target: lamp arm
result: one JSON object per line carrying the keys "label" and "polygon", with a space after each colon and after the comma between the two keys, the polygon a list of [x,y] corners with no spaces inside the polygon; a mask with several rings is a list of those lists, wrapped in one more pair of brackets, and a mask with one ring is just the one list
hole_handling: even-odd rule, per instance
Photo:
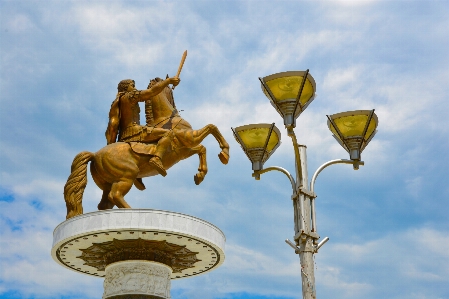
{"label": "lamp arm", "polygon": [[353,164],[357,163],[360,165],[364,165],[364,162],[362,161],[358,161],[343,159],[335,159],[337,160],[332,160],[327,162],[323,164],[317,169],[312,178],[310,184],[310,191],[313,192],[314,192],[314,187],[316,179],[320,172],[326,168],[327,167],[334,164]]}
{"label": "lamp arm", "polygon": [[289,179],[291,183],[293,191],[293,195],[296,191],[296,184],[294,179],[289,172],[285,169],[281,167],[275,166],[271,166],[273,167],[268,167],[260,170],[258,171],[254,171],[253,176],[259,175],[270,171],[275,171],[273,170],[279,171],[285,174]]}
{"label": "lamp arm", "polygon": [[[310,193],[311,191],[314,195],[314,187],[316,179],[320,172],[326,168],[327,167],[334,164],[352,164],[357,163],[360,165],[364,165],[364,161],[357,161],[342,159],[335,159],[337,160],[332,160],[327,162],[323,164],[317,169],[312,178],[310,184]],[[312,231],[317,232],[316,214],[315,203],[315,199],[313,198],[311,202],[312,226]],[[317,249],[319,248],[318,246]]]}
{"label": "lamp arm", "polygon": [[[301,163],[301,158],[298,147],[298,143],[293,128],[287,128],[288,132],[288,137],[289,135],[292,139],[294,149],[295,157],[296,170],[297,178],[298,182],[297,182],[301,187],[303,184],[303,179]],[[307,185],[307,181],[305,184]]]}

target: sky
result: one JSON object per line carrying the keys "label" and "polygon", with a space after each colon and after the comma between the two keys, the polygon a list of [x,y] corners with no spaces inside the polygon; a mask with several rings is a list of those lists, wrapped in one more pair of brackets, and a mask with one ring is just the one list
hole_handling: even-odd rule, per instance
{"label": "sky", "polygon": [[[220,150],[214,138],[209,136],[202,143],[207,149],[209,172],[201,185],[195,186],[193,179],[198,163],[197,157],[191,157],[169,169],[167,177],[145,177],[146,191],[133,190],[125,197],[132,207],[167,210],[199,217],[219,227],[226,234],[225,262],[221,267],[207,274],[172,282],[172,298],[240,299],[301,298],[300,259],[283,240],[294,236],[290,181],[279,172],[264,173],[259,182],[251,178],[251,164],[233,137],[231,128],[246,124],[275,122],[282,135],[282,144],[264,166],[282,166],[294,174],[294,152],[281,118],[263,94],[258,78],[279,72],[308,69],[315,80],[317,97],[297,120],[296,134],[300,143],[307,146],[309,179],[320,165],[329,160],[349,158],[326,127],[326,115],[351,110],[375,110],[379,120],[378,133],[362,153],[365,165],[355,172],[350,165],[333,165],[322,172],[315,184],[318,234],[331,238],[315,256],[316,289],[318,298],[353,298],[436,299],[449,298],[449,187],[448,183],[449,117],[449,5],[446,1],[75,1],[0,1],[0,298],[101,298],[103,290],[103,280],[69,271],[51,259],[52,231],[66,216],[63,189],[74,155],[85,150],[95,152],[104,146],[110,104],[115,99],[117,83],[122,79],[133,78],[138,89],[144,89],[153,77],[175,76],[183,51],[189,50],[181,75],[181,82],[174,91],[177,108],[195,130],[213,122],[220,130],[231,146],[229,165],[222,165],[217,157]],[[102,194],[89,175],[83,203],[85,212],[94,212]]]}

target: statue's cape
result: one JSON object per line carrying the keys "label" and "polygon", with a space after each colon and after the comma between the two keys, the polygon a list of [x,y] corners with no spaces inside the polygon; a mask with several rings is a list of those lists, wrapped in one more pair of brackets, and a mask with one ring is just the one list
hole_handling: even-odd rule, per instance
{"label": "statue's cape", "polygon": [[155,154],[157,144],[152,144],[137,142],[129,142],[130,145],[133,151],[138,154],[153,155]]}

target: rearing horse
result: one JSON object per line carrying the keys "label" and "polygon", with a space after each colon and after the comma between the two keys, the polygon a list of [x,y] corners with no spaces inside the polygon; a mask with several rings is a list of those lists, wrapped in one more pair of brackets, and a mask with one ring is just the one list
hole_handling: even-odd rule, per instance
{"label": "rearing horse", "polygon": [[[134,184],[139,190],[146,189],[144,185],[135,179],[157,175],[158,173],[148,162],[151,157],[138,148],[156,146],[147,144],[137,143],[116,142],[106,146],[95,153],[85,151],[80,153],[74,158],[71,168],[71,173],[64,187],[64,196],[67,208],[67,219],[83,213],[82,200],[84,190],[87,184],[87,164],[91,161],[90,168],[92,177],[98,187],[104,191],[98,206],[98,210],[111,209],[115,206],[119,208],[131,208],[124,198]],[[195,184],[200,184],[207,173],[206,148],[200,144],[210,133],[214,136],[222,150],[218,156],[222,164],[227,164],[229,159],[229,145],[215,125],[209,124],[198,130],[193,130],[190,124],[181,118],[169,100],[173,101],[171,89],[167,86],[162,92],[152,98],[150,103],[154,127],[170,129],[170,136],[172,140],[172,145],[164,155],[162,161],[164,168],[168,169],[178,162],[195,154],[199,155],[199,168],[194,177]]]}

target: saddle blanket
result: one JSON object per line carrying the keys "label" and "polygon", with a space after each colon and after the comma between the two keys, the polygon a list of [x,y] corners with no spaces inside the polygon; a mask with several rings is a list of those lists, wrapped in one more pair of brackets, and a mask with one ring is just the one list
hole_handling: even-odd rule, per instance
{"label": "saddle blanket", "polygon": [[130,145],[133,151],[138,154],[153,155],[155,154],[157,144],[153,144],[137,142],[128,142]]}

